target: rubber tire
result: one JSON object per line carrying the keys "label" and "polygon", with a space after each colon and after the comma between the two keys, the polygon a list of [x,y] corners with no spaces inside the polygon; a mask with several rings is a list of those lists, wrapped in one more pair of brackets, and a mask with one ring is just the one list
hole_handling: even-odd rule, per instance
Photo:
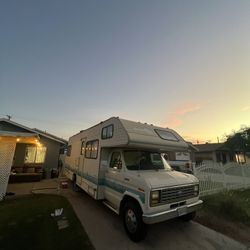
{"label": "rubber tire", "polygon": [[196,215],[196,212],[193,212],[189,213],[180,217],[184,222],[188,222],[194,219]]}
{"label": "rubber tire", "polygon": [[[147,232],[147,225],[143,222],[142,217],[142,212],[140,207],[138,203],[131,201],[129,201],[125,203],[122,214],[124,227],[127,234],[132,241],[137,242],[141,241],[141,240],[145,239]],[[133,211],[136,218],[137,223],[137,227],[135,232],[133,233],[130,232],[127,227],[126,222],[126,214],[129,209],[130,209]]]}

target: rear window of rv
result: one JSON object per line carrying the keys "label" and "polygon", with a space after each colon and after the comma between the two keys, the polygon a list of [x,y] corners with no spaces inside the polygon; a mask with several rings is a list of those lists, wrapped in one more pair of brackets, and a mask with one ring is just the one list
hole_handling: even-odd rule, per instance
{"label": "rear window of rv", "polygon": [[174,134],[169,131],[155,129],[155,131],[160,138],[165,140],[174,141],[179,141],[179,140]]}
{"label": "rear window of rv", "polygon": [[98,147],[99,141],[97,140],[93,140],[95,141],[88,141],[86,144],[85,153],[85,157],[87,158],[96,159],[98,154]]}
{"label": "rear window of rv", "polygon": [[111,125],[104,127],[102,130],[102,139],[108,139],[113,137],[114,127],[113,125]]}

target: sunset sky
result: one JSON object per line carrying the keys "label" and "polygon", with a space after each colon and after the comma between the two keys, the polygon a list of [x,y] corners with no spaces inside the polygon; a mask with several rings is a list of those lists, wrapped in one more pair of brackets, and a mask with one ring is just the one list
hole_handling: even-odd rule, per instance
{"label": "sunset sky", "polygon": [[12,120],[31,127],[36,127],[67,139],[74,134],[112,116],[173,128],[188,140],[203,142],[208,141],[215,142],[243,125],[250,126],[250,0],[172,1],[130,0],[126,1],[48,0],[36,1],[2,0],[0,6],[0,118],[7,114],[12,115]]}

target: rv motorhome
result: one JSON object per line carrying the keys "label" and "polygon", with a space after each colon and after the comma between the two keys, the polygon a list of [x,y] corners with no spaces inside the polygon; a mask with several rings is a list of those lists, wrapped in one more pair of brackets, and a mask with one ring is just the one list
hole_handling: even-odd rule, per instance
{"label": "rv motorhome", "polygon": [[162,152],[171,151],[185,151],[188,146],[182,137],[173,130],[159,127],[143,123],[130,121],[116,117],[113,117],[88,129],[81,131],[69,139],[67,155],[65,161],[65,173],[68,178],[73,181],[73,187],[82,189],[95,199],[99,200],[103,200],[104,204],[116,213],[122,216],[125,229],[129,237],[134,241],[142,240],[146,234],[146,224],[151,224],[167,220],[176,217],[180,217],[187,221],[192,219],[195,215],[195,211],[201,207],[202,202],[199,198],[199,183],[197,178],[191,175],[173,171],[164,158]]}

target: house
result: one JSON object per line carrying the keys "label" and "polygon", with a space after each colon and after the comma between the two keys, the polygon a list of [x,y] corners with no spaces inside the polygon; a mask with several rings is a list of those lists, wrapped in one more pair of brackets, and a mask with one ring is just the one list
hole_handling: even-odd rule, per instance
{"label": "house", "polygon": [[[60,151],[61,148],[66,145],[67,141],[37,129],[32,129],[7,119],[0,119],[0,187],[0,191],[7,187],[6,182],[33,181],[37,181],[44,177],[49,177],[52,169],[57,168]],[[1,200],[1,193],[0,198]]]}
{"label": "house", "polygon": [[241,163],[241,164],[246,162],[246,159],[244,155],[243,155],[239,152],[233,152],[223,143],[208,143],[204,144],[196,144],[195,146],[198,150],[199,151],[195,152],[195,157],[196,163],[200,163],[205,160],[217,162],[225,164],[225,163],[234,161],[235,162]]}

